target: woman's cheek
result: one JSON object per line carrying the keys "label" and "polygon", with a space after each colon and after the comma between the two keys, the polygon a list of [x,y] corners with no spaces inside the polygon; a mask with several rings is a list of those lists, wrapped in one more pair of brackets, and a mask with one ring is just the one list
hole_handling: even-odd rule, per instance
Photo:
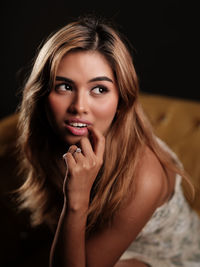
{"label": "woman's cheek", "polygon": [[95,105],[94,109],[93,110],[94,119],[96,126],[97,124],[100,131],[101,129],[104,134],[107,131],[113,120],[113,119],[115,116],[117,108],[117,102],[114,103],[106,102],[102,103],[100,104],[102,105]]}

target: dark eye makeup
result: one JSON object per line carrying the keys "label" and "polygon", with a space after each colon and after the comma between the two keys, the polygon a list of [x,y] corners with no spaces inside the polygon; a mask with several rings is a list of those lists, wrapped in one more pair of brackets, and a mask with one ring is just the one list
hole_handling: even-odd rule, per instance
{"label": "dark eye makeup", "polygon": [[[59,83],[55,85],[55,91],[60,92],[64,92],[62,93],[69,91],[73,91],[74,89],[72,85],[68,83],[64,83],[66,82],[62,83]],[[99,95],[107,93],[109,90],[106,86],[102,85],[97,85],[93,87],[92,88],[90,91],[91,94],[95,95]]]}
{"label": "dark eye makeup", "polygon": [[72,91],[73,89],[72,85],[71,85],[68,83],[60,83],[55,85],[55,90],[58,91]]}
{"label": "dark eye makeup", "polygon": [[99,95],[99,94],[103,94],[109,91],[108,88],[102,85],[98,85],[94,87],[93,87],[91,91],[92,91],[92,93]]}

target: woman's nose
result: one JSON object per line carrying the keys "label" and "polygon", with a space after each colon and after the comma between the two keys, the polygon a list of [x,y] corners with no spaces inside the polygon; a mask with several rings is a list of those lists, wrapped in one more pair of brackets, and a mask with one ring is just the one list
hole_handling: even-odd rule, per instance
{"label": "woman's nose", "polygon": [[88,111],[87,98],[85,94],[85,92],[79,92],[75,93],[73,98],[72,101],[72,102],[69,108],[69,111],[74,114],[80,114],[87,113]]}

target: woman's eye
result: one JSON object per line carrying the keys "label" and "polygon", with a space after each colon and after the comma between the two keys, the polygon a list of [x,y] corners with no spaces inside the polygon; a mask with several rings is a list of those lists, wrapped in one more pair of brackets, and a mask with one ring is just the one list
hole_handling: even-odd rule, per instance
{"label": "woman's eye", "polygon": [[57,84],[55,87],[56,91],[72,91],[72,86],[69,84],[64,83],[62,84]]}
{"label": "woman's eye", "polygon": [[108,92],[108,89],[106,87],[98,86],[92,89],[92,93],[97,94],[102,94]]}

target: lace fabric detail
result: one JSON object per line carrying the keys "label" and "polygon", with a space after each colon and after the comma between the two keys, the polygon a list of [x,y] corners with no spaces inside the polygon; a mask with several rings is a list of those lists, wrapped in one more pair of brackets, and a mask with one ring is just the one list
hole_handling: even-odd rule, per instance
{"label": "lace fabric detail", "polygon": [[[177,174],[173,196],[169,201],[158,207],[143,229],[122,256],[121,259],[125,259],[136,258],[154,267],[167,267],[180,266],[195,267],[200,266],[200,219],[196,213],[191,209],[184,197],[181,184],[181,176]],[[157,140],[164,148],[168,150],[178,163],[182,166],[175,153],[170,150],[164,142],[159,139]]]}

